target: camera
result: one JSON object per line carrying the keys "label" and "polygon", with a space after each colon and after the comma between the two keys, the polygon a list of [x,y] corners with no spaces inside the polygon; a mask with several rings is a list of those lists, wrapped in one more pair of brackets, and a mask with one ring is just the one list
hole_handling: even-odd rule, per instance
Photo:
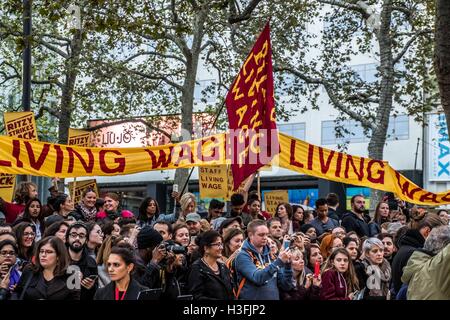
{"label": "camera", "polygon": [[163,241],[160,245],[160,246],[165,248],[167,250],[165,251],[171,252],[175,254],[186,254],[186,249],[185,247],[174,243],[175,242]]}

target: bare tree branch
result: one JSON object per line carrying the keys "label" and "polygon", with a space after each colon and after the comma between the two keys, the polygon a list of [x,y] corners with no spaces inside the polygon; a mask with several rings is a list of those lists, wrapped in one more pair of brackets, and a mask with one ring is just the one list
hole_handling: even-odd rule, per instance
{"label": "bare tree branch", "polygon": [[55,79],[43,80],[36,80],[32,79],[31,82],[33,84],[44,85],[55,84],[59,87],[62,88],[63,86],[63,84],[59,82],[59,81]]}
{"label": "bare tree branch", "polygon": [[357,12],[361,14],[365,20],[366,19],[370,16],[369,15],[362,7],[356,4],[354,4],[339,0],[316,0],[321,3],[339,7]]}
{"label": "bare tree branch", "polygon": [[290,67],[284,66],[280,67],[276,66],[272,69],[276,72],[287,72],[292,74],[296,76],[306,82],[310,84],[315,84],[322,85],[325,89],[331,101],[336,108],[349,116],[354,119],[361,122],[363,126],[370,129],[374,129],[374,125],[367,119],[355,112],[350,109],[346,106],[341,103],[340,100],[334,92],[331,84],[322,77],[321,78],[317,78],[306,75],[301,72]]}
{"label": "bare tree branch", "polygon": [[174,59],[179,61],[185,64],[186,66],[187,62],[185,60],[177,56],[171,55],[167,55],[152,51],[147,51],[145,52],[139,52],[135,54],[124,60],[123,61],[123,62],[127,63],[136,58],[140,56],[147,55],[153,55],[161,57],[167,59]]}
{"label": "bare tree branch", "polygon": [[171,136],[172,135],[158,127],[152,125],[149,121],[145,121],[144,119],[130,118],[128,119],[123,119],[116,121],[110,122],[106,122],[99,125],[87,128],[82,129],[88,131],[94,131],[103,128],[115,125],[120,125],[120,124],[132,122],[133,123],[141,123],[143,124],[150,129],[154,130],[163,134],[171,140]]}
{"label": "bare tree branch", "polygon": [[[238,15],[230,15],[227,21],[231,24],[236,24],[236,23],[250,19],[251,15],[253,11],[261,1],[262,0],[251,0],[248,4],[246,8]],[[234,4],[230,2],[231,7]]]}
{"label": "bare tree branch", "polygon": [[47,37],[55,39],[60,41],[65,42],[70,44],[71,40],[67,38],[64,37],[51,34],[47,34],[45,33],[43,34],[39,34],[40,37]]}
{"label": "bare tree branch", "polygon": [[48,49],[56,53],[61,56],[65,59],[69,59],[70,56],[61,50],[45,41],[43,39],[39,39],[37,42],[41,44]]}
{"label": "bare tree branch", "polygon": [[37,119],[38,119],[43,116],[43,112],[46,111],[53,116],[59,119],[59,115],[60,116],[57,110],[46,106],[41,106],[39,109],[37,116],[36,114],[35,117]]}
{"label": "bare tree branch", "polygon": [[0,73],[4,74],[4,79],[1,83],[0,81],[0,85],[2,85],[10,80],[18,78],[19,80],[21,77],[17,75],[7,75],[2,72]]}
{"label": "bare tree branch", "polygon": [[433,31],[430,29],[426,29],[416,32],[411,38],[405,45],[401,52],[395,57],[393,59],[393,65],[397,64],[406,53],[415,40],[422,35],[427,34],[431,34]]}
{"label": "bare tree branch", "polygon": [[134,74],[147,79],[154,80],[161,80],[173,87],[182,92],[183,91],[183,87],[180,85],[167,78],[166,76],[158,75],[150,75],[140,71],[128,69],[124,68],[123,71],[129,73]]}
{"label": "bare tree branch", "polygon": [[374,103],[379,104],[380,102],[381,101],[377,98],[374,98],[367,94],[363,93],[359,93],[352,95],[347,98],[347,101],[353,101],[357,100],[362,102],[365,103]]}

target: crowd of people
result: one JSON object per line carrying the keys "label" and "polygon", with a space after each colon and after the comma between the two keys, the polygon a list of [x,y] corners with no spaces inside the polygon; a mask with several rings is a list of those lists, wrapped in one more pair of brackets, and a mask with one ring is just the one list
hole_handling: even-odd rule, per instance
{"label": "crowd of people", "polygon": [[323,300],[450,299],[450,233],[448,212],[444,209],[432,214],[422,207],[408,206],[390,195],[377,204],[374,214],[369,215],[363,195],[352,196],[350,210],[342,213],[337,195],[332,193],[325,198],[317,199],[314,210],[306,210],[303,206],[280,203],[274,212],[263,212],[258,194],[252,192],[246,197],[237,193],[232,195],[228,212],[224,211],[225,203],[216,199],[211,200],[207,213],[197,212],[196,196],[192,193],[174,194],[177,204],[177,212],[166,214],[161,212],[157,201],[150,197],[144,198],[137,213],[121,209],[119,194],[109,192],[100,199],[93,189],[85,189],[80,203],[75,204],[68,194],[53,192],[45,205],[39,200],[37,186],[31,182],[23,182],[18,185],[13,204],[0,198],[0,210],[5,216],[0,225],[0,300],[235,300]]}

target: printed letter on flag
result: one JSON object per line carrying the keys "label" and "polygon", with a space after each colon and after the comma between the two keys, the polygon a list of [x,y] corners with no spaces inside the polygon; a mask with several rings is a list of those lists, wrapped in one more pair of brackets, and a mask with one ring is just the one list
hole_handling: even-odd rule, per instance
{"label": "printed letter on flag", "polygon": [[235,191],[243,181],[253,173],[266,164],[270,162],[274,155],[278,154],[280,150],[276,130],[274,98],[273,76],[271,55],[270,30],[268,22],[241,68],[226,97],[226,103],[229,122],[232,166],[234,189]]}

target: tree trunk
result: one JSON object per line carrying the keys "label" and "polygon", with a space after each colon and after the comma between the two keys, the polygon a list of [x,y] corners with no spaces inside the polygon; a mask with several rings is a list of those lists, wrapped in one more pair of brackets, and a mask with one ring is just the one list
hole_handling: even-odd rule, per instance
{"label": "tree trunk", "polygon": [[[392,45],[392,40],[390,30],[392,11],[392,0],[384,0],[383,7],[381,14],[381,25],[380,29],[377,33],[377,39],[379,44],[380,56],[380,71],[381,75],[380,92],[380,100],[375,121],[375,127],[372,131],[372,135],[368,147],[368,153],[370,158],[379,160],[383,160],[383,152],[386,140],[387,131],[389,123],[389,118],[393,105],[394,68],[393,62]],[[381,191],[371,189],[370,209],[374,209],[381,198]]]}
{"label": "tree trunk", "polygon": [[73,109],[72,105],[73,95],[76,79],[78,75],[79,71],[79,65],[82,43],[81,35],[81,31],[79,29],[74,36],[72,41],[71,46],[72,53],[70,57],[65,63],[66,78],[64,84],[62,91],[61,105],[60,110],[58,134],[58,140],[60,144],[67,144],[68,138],[68,129],[70,128],[71,120],[71,116]]}
{"label": "tree trunk", "polygon": [[434,66],[438,82],[442,107],[446,116],[447,128],[450,128],[450,35],[450,0],[436,0],[436,15],[435,38],[435,47]]}
{"label": "tree trunk", "polygon": [[[196,77],[201,50],[201,47],[204,34],[204,26],[206,15],[205,9],[200,9],[196,17],[192,47],[190,51],[190,55],[186,57],[187,64],[185,77],[183,85],[183,90],[181,99],[182,103],[181,116],[181,127],[184,134],[182,138],[187,138],[192,139],[193,127],[193,102]],[[187,192],[188,190],[187,180],[190,169],[177,169],[175,175],[174,183],[179,185],[180,192]],[[183,189],[186,183],[186,187],[183,191]]]}

